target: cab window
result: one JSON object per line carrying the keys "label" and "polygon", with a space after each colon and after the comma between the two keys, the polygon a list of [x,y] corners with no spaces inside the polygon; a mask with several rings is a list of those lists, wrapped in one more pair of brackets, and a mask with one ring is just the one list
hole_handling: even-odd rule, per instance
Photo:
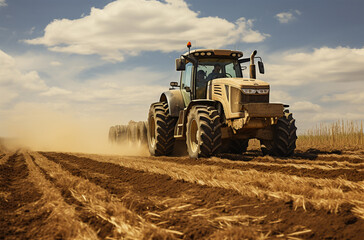
{"label": "cab window", "polygon": [[180,83],[181,89],[185,89],[187,87],[191,88],[192,73],[193,65],[192,63],[188,63],[187,62],[185,71],[182,71],[181,80],[181,85]]}

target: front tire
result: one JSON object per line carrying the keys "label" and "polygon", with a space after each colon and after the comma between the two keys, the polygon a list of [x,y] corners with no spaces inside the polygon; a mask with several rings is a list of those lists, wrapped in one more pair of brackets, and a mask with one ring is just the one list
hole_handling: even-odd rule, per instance
{"label": "front tire", "polygon": [[192,107],[188,115],[187,122],[186,139],[187,149],[188,153],[191,158],[208,157],[217,154],[220,150],[222,144],[221,139],[221,128],[220,117],[217,111],[214,107],[210,106],[197,105]]}
{"label": "front tire", "polygon": [[149,111],[148,118],[147,136],[148,140],[148,146],[151,156],[164,156],[171,155],[173,150],[175,140],[174,137],[174,128],[177,120],[169,115],[169,110],[167,102],[161,102],[151,106]]}
{"label": "front tire", "polygon": [[261,140],[261,149],[264,156],[268,154],[273,156],[286,157],[292,156],[296,147],[296,141],[297,137],[296,132],[297,129],[295,125],[295,120],[292,116],[292,113],[284,113],[284,116],[278,119],[277,123],[274,127],[274,132],[273,141],[267,141]]}

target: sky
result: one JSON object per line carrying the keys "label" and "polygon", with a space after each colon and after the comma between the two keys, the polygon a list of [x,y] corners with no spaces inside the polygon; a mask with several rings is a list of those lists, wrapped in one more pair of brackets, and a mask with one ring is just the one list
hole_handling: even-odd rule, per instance
{"label": "sky", "polygon": [[[186,43],[191,40],[193,48],[218,48],[240,50],[248,57],[255,48],[264,61],[266,73],[256,77],[271,84],[270,102],[281,102],[289,105],[301,133],[322,122],[329,122],[341,119],[364,120],[364,0],[260,0],[256,1],[236,0],[120,0],[116,1],[94,0],[31,0],[0,0],[0,136],[12,136],[27,135],[30,128],[42,136],[71,125],[74,133],[79,131],[88,132],[97,131],[106,138],[109,125],[125,124],[130,120],[146,120],[150,104],[159,100],[160,93],[168,90],[170,81],[179,81],[179,73],[175,71],[175,59],[187,50]],[[69,132],[56,136],[66,138],[73,135]]]}

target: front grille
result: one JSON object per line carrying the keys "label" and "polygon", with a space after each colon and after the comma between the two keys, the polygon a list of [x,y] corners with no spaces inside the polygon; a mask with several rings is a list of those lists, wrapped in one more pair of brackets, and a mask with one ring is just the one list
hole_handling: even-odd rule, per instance
{"label": "front grille", "polygon": [[261,95],[250,95],[241,93],[242,97],[242,102],[243,104],[248,103],[269,103],[269,94]]}

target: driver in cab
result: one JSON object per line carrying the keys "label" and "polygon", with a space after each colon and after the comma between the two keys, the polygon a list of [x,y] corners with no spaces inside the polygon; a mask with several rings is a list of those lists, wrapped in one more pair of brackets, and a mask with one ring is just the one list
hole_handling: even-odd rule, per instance
{"label": "driver in cab", "polygon": [[213,71],[207,76],[206,80],[208,81],[212,80],[216,78],[220,78],[224,77],[222,73],[220,73],[221,71],[221,65],[219,64],[215,64],[214,67]]}

